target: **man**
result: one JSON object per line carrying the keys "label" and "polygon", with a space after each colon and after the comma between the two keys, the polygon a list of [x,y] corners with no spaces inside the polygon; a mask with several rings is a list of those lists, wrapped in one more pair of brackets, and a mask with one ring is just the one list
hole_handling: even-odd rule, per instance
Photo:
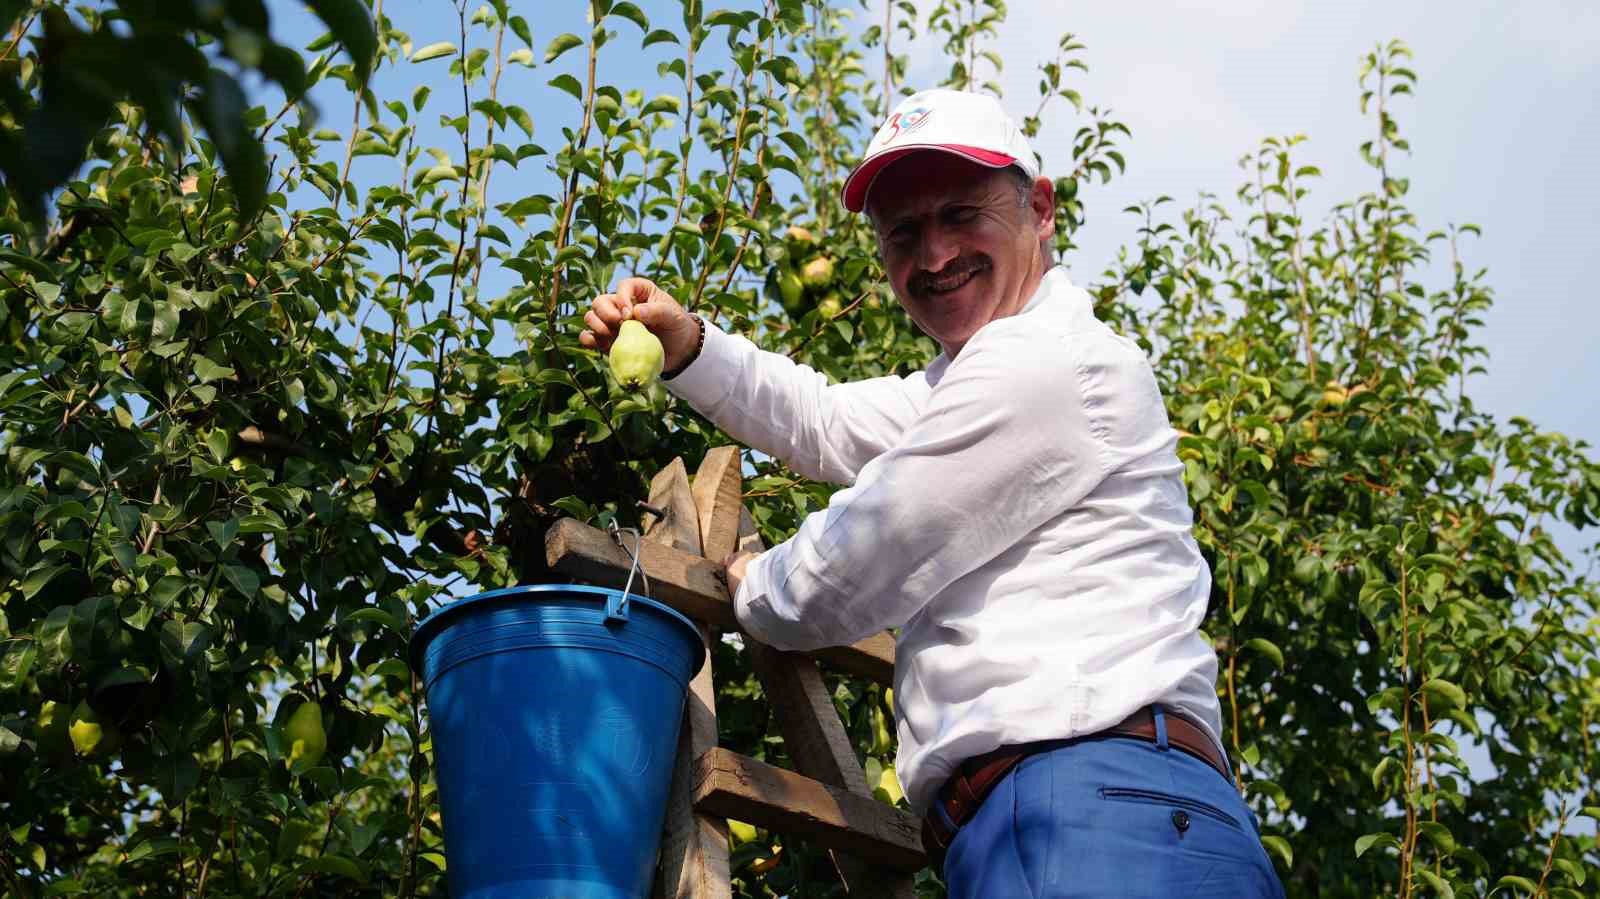
{"label": "man", "polygon": [[1282,896],[1221,748],[1215,654],[1198,634],[1210,590],[1210,573],[1196,545],[1173,431],[1148,362],[1138,347],[1095,320],[1090,297],[1049,261],[1055,196],[1020,131],[990,96],[931,89],[905,99],[880,129],[844,187],[844,206],[870,216],[886,275],[908,315],[944,349],[923,373],[840,385],[691,315],[649,281],[632,278],[593,302],[582,343],[605,350],[625,318],[637,319],[663,340],[670,389],[734,436],[814,478],[848,485],[782,545],[726,561],[739,623],[752,637],[785,650],[843,645],[898,625],[895,688],[899,775],[953,897]]}

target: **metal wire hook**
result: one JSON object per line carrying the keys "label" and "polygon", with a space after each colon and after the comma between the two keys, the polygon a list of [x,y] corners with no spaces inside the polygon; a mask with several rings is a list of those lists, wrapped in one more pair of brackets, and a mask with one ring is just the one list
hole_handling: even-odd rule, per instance
{"label": "metal wire hook", "polygon": [[[651,589],[647,575],[640,566],[639,561],[641,537],[640,532],[634,528],[619,528],[613,518],[608,524],[607,529],[613,541],[630,557],[631,563],[630,570],[620,600],[614,603],[608,601],[606,618],[625,621],[629,618],[627,606],[635,574],[643,580],[645,598],[649,595]],[[635,539],[634,547],[631,551],[621,537],[624,532],[631,533]]]}

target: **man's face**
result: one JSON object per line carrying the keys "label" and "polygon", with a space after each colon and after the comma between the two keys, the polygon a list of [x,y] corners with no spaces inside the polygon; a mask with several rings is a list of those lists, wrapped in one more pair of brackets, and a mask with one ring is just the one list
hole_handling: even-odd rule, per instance
{"label": "man's face", "polygon": [[867,212],[875,226],[881,259],[895,292],[911,318],[953,358],[976,331],[991,321],[1017,313],[1030,298],[1047,266],[1039,242],[1053,232],[1053,198],[1048,179],[1036,180],[1025,204],[1020,200],[1016,175],[1004,169],[992,169],[945,152],[917,152],[891,163],[877,178],[868,197]]}

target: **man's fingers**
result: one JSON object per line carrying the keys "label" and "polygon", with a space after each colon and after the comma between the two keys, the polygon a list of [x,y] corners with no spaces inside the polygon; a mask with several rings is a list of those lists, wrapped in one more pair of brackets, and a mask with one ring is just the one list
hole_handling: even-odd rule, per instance
{"label": "man's fingers", "polygon": [[658,289],[656,285],[649,279],[640,277],[629,277],[619,283],[616,295],[622,303],[629,305],[643,304],[649,302]]}
{"label": "man's fingers", "polygon": [[588,329],[580,335],[580,343],[586,334],[592,339],[584,346],[598,346],[602,344],[609,344],[614,338],[614,333],[611,328],[597,312],[592,310],[585,314],[584,320]]}
{"label": "man's fingers", "polygon": [[616,294],[603,294],[595,299],[591,305],[591,310],[600,317],[601,321],[605,323],[613,330],[622,321],[627,319],[631,310],[630,304]]}

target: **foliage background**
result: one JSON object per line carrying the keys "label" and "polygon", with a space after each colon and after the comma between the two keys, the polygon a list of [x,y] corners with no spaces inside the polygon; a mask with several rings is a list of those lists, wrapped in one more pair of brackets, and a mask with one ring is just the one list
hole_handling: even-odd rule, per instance
{"label": "foliage background", "polygon": [[[870,233],[836,205],[837,185],[908,66],[899,49],[920,32],[944,48],[949,83],[991,89],[1001,64],[1040,66],[1037,95],[1005,98],[1018,113],[1076,121],[1072,168],[1057,175],[1061,250],[1113,211],[1093,208],[1093,187],[1120,175],[1133,134],[1075,86],[1088,51],[1066,34],[1050,59],[1005,61],[992,48],[1005,8],[992,0],[895,3],[870,23],[852,6],[793,1],[709,11],[697,3],[590,3],[590,17],[441,2],[405,19],[375,3],[376,41],[364,41],[358,0],[310,4],[330,29],[297,66],[271,45],[270,10],[258,3],[152,5],[130,1],[64,11],[55,3],[0,5],[5,21],[0,349],[0,629],[0,878],[15,895],[442,894],[444,859],[428,764],[425,708],[402,658],[409,623],[453,594],[543,579],[542,530],[559,515],[630,520],[651,471],[725,439],[664,395],[627,396],[576,343],[580,309],[627,272],[645,272],[718,321],[843,380],[917,368],[935,349],[900,313],[877,275]],[[1167,395],[1216,589],[1206,628],[1220,652],[1230,751],[1291,895],[1580,894],[1600,859],[1577,815],[1597,815],[1595,589],[1549,536],[1554,519],[1589,528],[1600,514],[1600,473],[1582,444],[1477,410],[1467,387],[1491,290],[1467,256],[1476,227],[1417,222],[1406,208],[1403,117],[1416,79],[1397,41],[1360,60],[1353,98],[1372,119],[1371,192],[1338,199],[1326,220],[1299,215],[1319,173],[1292,136],[1252,150],[1238,194],[1183,206],[1157,197],[1133,211],[1143,225],[1119,261],[1089,283],[1101,315],[1151,348]],[[765,834],[736,853],[743,895],[827,895],[832,889],[819,856]],[[758,689],[734,651],[718,648],[725,743],[782,762]],[[781,539],[830,492],[754,456],[748,498],[769,541]],[[871,772],[893,763],[877,689],[841,682],[837,696]],[[323,765],[289,771],[278,725],[303,701],[321,702],[331,726]],[[80,758],[44,727],[48,704],[92,707],[117,730],[120,745]],[[113,78],[151,60],[143,35],[199,48],[164,77]],[[260,77],[317,102],[230,106]],[[825,254],[832,272],[785,301],[782,278]],[[645,56],[661,67],[646,84],[613,81],[612,60]],[[1498,777],[1474,781],[1459,755],[1462,740],[1491,755]],[[41,167],[81,145],[86,165]]]}

